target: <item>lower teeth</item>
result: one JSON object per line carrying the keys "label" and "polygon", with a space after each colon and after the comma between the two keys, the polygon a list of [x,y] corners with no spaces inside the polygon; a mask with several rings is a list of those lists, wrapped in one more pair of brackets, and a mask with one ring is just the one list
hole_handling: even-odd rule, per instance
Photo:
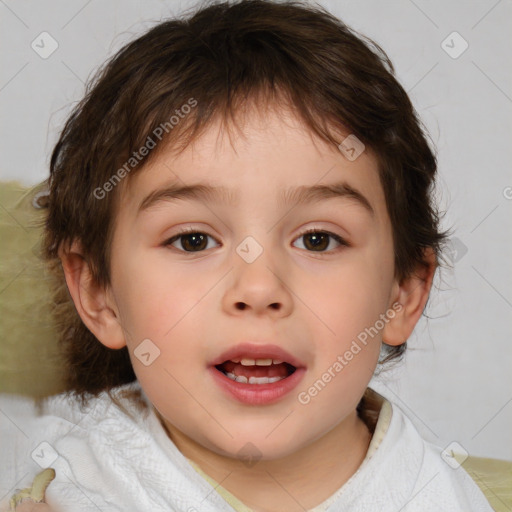
{"label": "lower teeth", "polygon": [[285,377],[255,377],[237,376],[230,372],[226,372],[225,375],[232,380],[238,382],[242,383],[255,384],[264,384],[273,383],[281,380]]}

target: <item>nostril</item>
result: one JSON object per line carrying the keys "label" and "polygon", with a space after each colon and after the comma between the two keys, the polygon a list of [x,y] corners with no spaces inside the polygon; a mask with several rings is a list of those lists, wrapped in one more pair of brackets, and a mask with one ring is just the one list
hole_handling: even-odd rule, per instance
{"label": "nostril", "polygon": [[[235,307],[239,310],[244,310],[247,308],[247,304],[243,302],[237,302],[235,305]],[[273,309],[278,310],[280,309],[281,305],[280,303],[273,303],[269,304],[269,307]]]}

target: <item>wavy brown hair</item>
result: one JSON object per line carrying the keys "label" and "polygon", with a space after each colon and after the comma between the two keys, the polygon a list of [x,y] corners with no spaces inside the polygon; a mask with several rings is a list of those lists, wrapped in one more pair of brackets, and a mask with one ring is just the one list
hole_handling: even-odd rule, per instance
{"label": "wavy brown hair", "polygon": [[[409,98],[395,77],[392,63],[378,45],[354,32],[323,8],[293,1],[242,0],[234,2],[211,3],[179,18],[162,22],[124,47],[106,63],[89,84],[85,96],[69,117],[51,156],[48,206],[43,245],[44,256],[55,277],[54,308],[59,335],[67,361],[67,383],[69,390],[84,398],[135,380],[127,349],[111,350],[100,343],[80,320],[66,286],[58,253],[59,247],[68,247],[72,241],[79,240],[95,280],[104,288],[110,284],[110,250],[120,189],[166,146],[181,151],[219,117],[226,126],[236,125],[250,101],[259,106],[281,105],[289,107],[311,132],[331,144],[340,145],[339,133],[354,133],[376,156],[392,228],[395,257],[395,277],[400,280],[410,276],[419,265],[426,265],[424,250],[432,247],[438,260],[447,234],[439,231],[439,217],[433,202],[433,189],[436,172],[436,159]],[[171,130],[160,143],[133,168],[120,184],[99,200],[96,193],[146,142],[148,137],[193,97],[196,107]],[[389,347],[381,363],[399,358],[407,346],[405,341],[399,347]]]}

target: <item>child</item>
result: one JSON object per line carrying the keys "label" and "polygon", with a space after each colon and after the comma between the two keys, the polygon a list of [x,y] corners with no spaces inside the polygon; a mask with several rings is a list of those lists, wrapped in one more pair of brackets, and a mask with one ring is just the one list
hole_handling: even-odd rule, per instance
{"label": "child", "polygon": [[[377,366],[398,358],[425,307],[447,233],[441,232],[432,193],[437,165],[407,95],[394,77],[392,65],[377,44],[365,42],[325,10],[299,3],[249,0],[212,4],[188,18],[163,22],[121,50],[104,68],[66,124],[52,155],[44,249],[55,278],[55,316],[67,362],[69,393],[49,398],[37,410],[21,399],[2,398],[2,460],[8,489],[29,488],[24,494],[52,511],[365,511],[491,511],[482,493],[462,468],[452,469],[441,457],[441,450],[423,440],[402,411],[367,386]],[[11,501],[18,511],[31,506],[17,496]]]}

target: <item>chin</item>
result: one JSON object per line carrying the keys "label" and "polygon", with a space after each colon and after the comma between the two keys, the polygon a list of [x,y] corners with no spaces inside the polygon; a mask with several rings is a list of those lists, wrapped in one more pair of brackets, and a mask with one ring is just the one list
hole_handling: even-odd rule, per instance
{"label": "chin", "polygon": [[261,460],[275,460],[283,458],[293,454],[308,444],[308,440],[298,436],[298,432],[290,432],[284,429],[280,432],[272,432],[275,427],[275,422],[272,427],[264,430],[248,429],[233,436],[233,438],[218,440],[208,439],[201,443],[204,447],[218,454],[227,457],[241,460],[247,462]]}

